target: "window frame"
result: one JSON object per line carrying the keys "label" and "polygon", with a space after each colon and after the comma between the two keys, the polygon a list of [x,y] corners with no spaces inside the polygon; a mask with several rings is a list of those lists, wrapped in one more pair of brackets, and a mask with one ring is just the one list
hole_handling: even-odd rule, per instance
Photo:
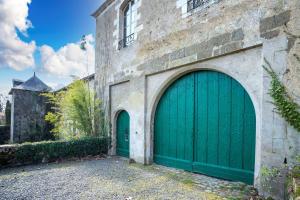
{"label": "window frame", "polygon": [[[119,50],[123,48],[125,48],[129,46],[133,43],[135,34],[135,29],[136,27],[134,25],[134,11],[135,13],[134,6],[136,5],[136,1],[134,0],[129,0],[126,4],[126,5],[122,10],[122,14],[123,18],[122,22],[121,33],[122,40],[119,41]],[[128,30],[129,28],[129,32],[128,34]]]}
{"label": "window frame", "polygon": [[218,0],[187,0],[187,13],[192,12],[197,9],[201,9],[206,8],[211,5],[218,2]]}

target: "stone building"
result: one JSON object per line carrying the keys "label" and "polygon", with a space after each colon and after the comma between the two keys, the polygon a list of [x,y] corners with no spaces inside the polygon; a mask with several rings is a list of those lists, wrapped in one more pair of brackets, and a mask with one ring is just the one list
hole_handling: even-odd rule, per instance
{"label": "stone building", "polygon": [[[155,163],[232,180],[243,181],[261,188],[261,167],[279,167],[286,161],[289,165],[295,162],[295,157],[300,151],[300,138],[298,133],[277,114],[268,91],[270,87],[270,78],[262,66],[269,63],[287,87],[291,96],[296,102],[300,103],[300,22],[300,0],[172,0],[164,1],[158,0],[106,0],[93,15],[96,20],[96,53],[95,86],[98,97],[104,99],[107,116],[111,122],[112,148],[111,153],[128,156],[138,162],[148,164]],[[284,192],[279,189],[272,195],[280,199]]]}
{"label": "stone building", "polygon": [[48,92],[52,89],[44,83],[34,74],[34,76],[24,82],[19,80],[13,80],[13,86],[10,92],[12,102],[11,113],[11,132],[10,141],[14,143],[20,143],[28,141],[39,141],[45,139],[50,139],[49,128],[45,122],[44,118],[50,106],[47,103],[47,98],[40,95],[45,92]]}
{"label": "stone building", "polygon": [[86,82],[92,91],[93,89],[94,91],[95,83],[95,74],[93,73],[81,79],[82,80]]}

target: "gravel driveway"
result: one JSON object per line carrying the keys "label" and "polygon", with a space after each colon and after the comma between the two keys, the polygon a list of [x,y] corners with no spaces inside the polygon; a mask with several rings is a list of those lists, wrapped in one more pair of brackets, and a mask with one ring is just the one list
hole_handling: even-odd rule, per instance
{"label": "gravel driveway", "polygon": [[78,161],[71,161],[59,163],[36,165],[0,170],[0,199],[84,199],[116,199],[120,200],[151,199],[201,199],[205,200],[214,199],[249,199],[248,194],[255,192],[251,187],[241,183],[234,183],[220,180],[201,175],[189,173],[160,166],[155,165],[145,166],[138,164],[129,164],[127,160],[122,158],[115,157],[98,160]]}

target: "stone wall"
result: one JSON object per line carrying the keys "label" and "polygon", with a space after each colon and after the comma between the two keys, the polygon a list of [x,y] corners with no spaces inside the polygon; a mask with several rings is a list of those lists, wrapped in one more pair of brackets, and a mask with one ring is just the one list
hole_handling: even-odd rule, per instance
{"label": "stone wall", "polygon": [[48,140],[52,138],[52,136],[49,131],[49,125],[45,121],[45,116],[49,108],[49,104],[47,104],[47,98],[42,96],[41,97],[41,93],[29,91],[21,90],[13,90],[12,99],[13,97],[12,111],[13,137],[13,143],[20,143],[29,141],[31,142],[35,141]]}
{"label": "stone wall", "polygon": [[[262,68],[266,59],[278,74],[294,99],[300,103],[300,62],[300,41],[299,37],[300,33],[300,2],[296,0],[283,1],[279,0],[226,0],[218,1],[202,9],[197,9],[189,13],[185,12],[185,0],[173,0],[165,1],[153,0],[149,1],[141,0],[138,11],[140,15],[137,21],[137,27],[141,27],[134,42],[131,46],[118,50],[114,47],[116,38],[113,34],[116,30],[115,22],[120,16],[118,5],[122,4],[123,0],[114,0],[101,14],[96,17],[97,28],[96,33],[96,76],[95,83],[98,96],[104,99],[107,110],[107,115],[111,122],[113,143],[112,153],[115,153],[115,117],[119,110],[125,109],[130,114],[130,142],[130,157],[138,162],[151,163],[153,154],[153,116],[155,112],[155,106],[161,94],[170,83],[187,72],[204,69],[216,70],[230,75],[242,84],[249,94],[255,107],[256,115],[256,144],[255,185],[260,188],[260,170],[262,166],[272,167],[280,166],[286,158],[288,164],[293,164],[295,160],[295,155],[300,153],[300,135],[278,115],[269,95],[270,79],[268,75]],[[279,199],[283,196],[283,186],[278,186],[277,194],[271,194]]]}

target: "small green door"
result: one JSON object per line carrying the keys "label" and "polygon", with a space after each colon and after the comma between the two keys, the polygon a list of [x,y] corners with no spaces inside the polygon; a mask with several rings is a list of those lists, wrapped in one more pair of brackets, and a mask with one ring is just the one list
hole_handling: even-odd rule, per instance
{"label": "small green door", "polygon": [[252,185],[254,174],[255,152],[255,113],[253,105],[249,96],[242,86],[235,80],[228,76],[222,73],[211,71],[197,71],[184,76],[175,81],[165,92],[158,104],[156,111],[154,125],[154,161],[159,164],[230,180],[242,181]]}
{"label": "small green door", "polygon": [[117,146],[116,151],[117,155],[125,157],[129,157],[129,151],[130,133],[130,128],[129,124],[130,122],[130,118],[127,112],[125,111],[121,111],[118,116],[117,121]]}

